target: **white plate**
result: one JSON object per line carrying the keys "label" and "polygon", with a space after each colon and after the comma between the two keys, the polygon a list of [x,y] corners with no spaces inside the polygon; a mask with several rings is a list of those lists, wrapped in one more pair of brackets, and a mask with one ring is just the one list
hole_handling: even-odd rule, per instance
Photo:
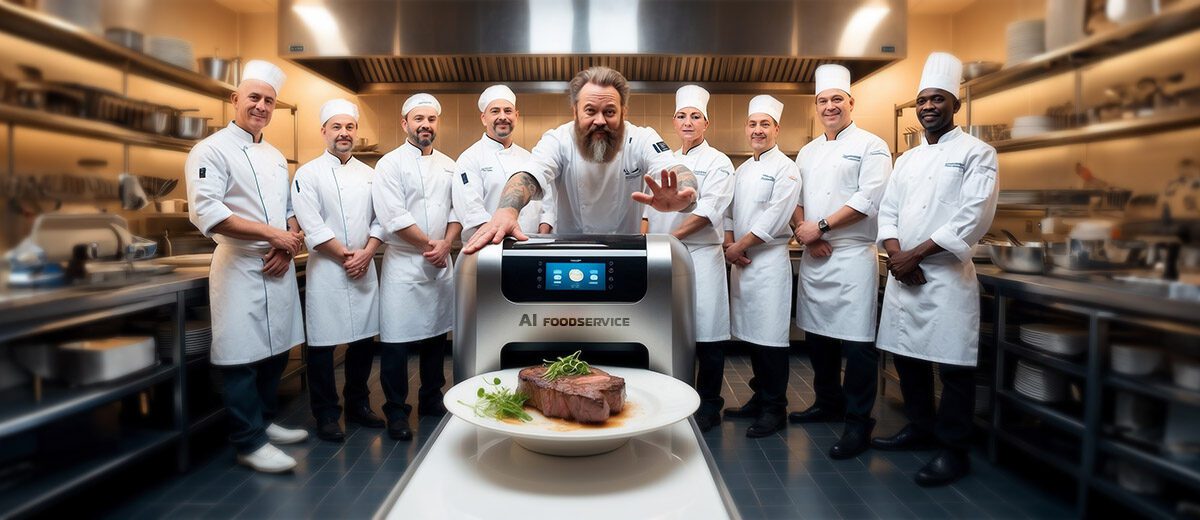
{"label": "white plate", "polygon": [[690,386],[670,376],[647,370],[617,367],[596,366],[610,374],[624,378],[626,383],[626,410],[603,426],[591,426],[545,417],[533,408],[525,407],[534,420],[527,422],[509,422],[477,415],[473,407],[478,399],[477,393],[480,388],[491,389],[489,383],[495,378],[499,378],[502,386],[513,390],[517,388],[519,369],[510,369],[478,375],[454,386],[444,395],[444,403],[449,412],[467,422],[488,430],[509,435],[519,444],[529,450],[549,455],[572,456],[594,455],[611,451],[623,445],[631,438],[663,428],[689,417],[698,409],[700,402],[697,392]]}

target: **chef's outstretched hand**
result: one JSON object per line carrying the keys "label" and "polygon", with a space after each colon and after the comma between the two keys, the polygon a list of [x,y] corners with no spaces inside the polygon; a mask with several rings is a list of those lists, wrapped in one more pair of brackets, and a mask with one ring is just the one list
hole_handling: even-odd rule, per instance
{"label": "chef's outstretched hand", "polygon": [[267,275],[273,277],[280,277],[288,272],[292,261],[292,256],[285,251],[273,248],[263,257],[263,264],[262,272]]}
{"label": "chef's outstretched hand", "polygon": [[499,244],[508,236],[512,236],[521,241],[528,240],[528,236],[520,229],[518,221],[518,212],[511,208],[501,208],[494,212],[490,221],[480,226],[468,243],[464,245],[462,252],[466,254],[472,254],[489,244]]}
{"label": "chef's outstretched hand", "polygon": [[817,240],[806,246],[805,252],[815,258],[823,258],[831,256],[832,252],[832,246],[828,241],[822,240]]}
{"label": "chef's outstretched hand", "polygon": [[632,196],[633,200],[648,205],[661,212],[675,212],[685,209],[696,200],[696,190],[690,187],[679,188],[675,171],[663,170],[660,175],[661,184],[657,183],[651,175],[645,175],[644,179],[651,193],[634,192]]}
{"label": "chef's outstretched hand", "polygon": [[443,268],[447,267],[448,263],[448,257],[450,250],[450,241],[443,239],[439,240],[432,240],[428,241],[429,249],[423,253],[424,259],[436,267]]}

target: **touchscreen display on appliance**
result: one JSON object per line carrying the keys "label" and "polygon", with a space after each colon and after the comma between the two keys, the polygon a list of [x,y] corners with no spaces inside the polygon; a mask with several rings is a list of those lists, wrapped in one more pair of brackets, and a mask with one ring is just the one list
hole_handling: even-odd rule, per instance
{"label": "touchscreen display on appliance", "polygon": [[572,290],[603,291],[606,287],[605,263],[580,263],[546,262],[546,290]]}

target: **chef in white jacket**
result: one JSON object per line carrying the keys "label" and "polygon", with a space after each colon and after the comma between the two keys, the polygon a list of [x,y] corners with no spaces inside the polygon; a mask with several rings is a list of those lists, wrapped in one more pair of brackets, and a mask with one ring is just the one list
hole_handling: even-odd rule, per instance
{"label": "chef in white jacket", "polygon": [[[874,424],[871,414],[877,391],[877,352],[874,347],[878,277],[877,251],[875,241],[877,229],[876,216],[891,169],[891,154],[884,140],[856,126],[853,120],[854,98],[850,95],[851,72],[841,65],[825,64],[816,69],[815,114],[824,131],[799,151],[796,161],[803,183],[800,203],[791,219],[797,240],[807,246],[799,266],[795,324],[805,332],[805,342],[814,372],[815,403],[808,409],[788,415],[791,423],[846,421],[841,439],[829,451],[831,459],[847,459],[867,449]],[[846,357],[845,379],[842,383],[842,355]]]}
{"label": "chef in white jacket", "polygon": [[191,221],[201,232],[217,241],[210,270],[209,290],[213,336],[210,359],[222,372],[225,405],[230,415],[231,441],[236,448],[238,462],[264,472],[285,472],[295,467],[296,461],[273,445],[300,442],[307,438],[307,431],[286,429],[270,421],[277,408],[277,388],[291,348],[304,342],[304,331],[293,257],[303,247],[303,237],[293,215],[289,189],[289,173],[284,155],[263,140],[263,130],[270,122],[285,75],[275,64],[253,59],[245,65],[241,83],[231,97],[235,118],[228,126],[196,144],[186,157],[185,172]]}
{"label": "chef in white jacket", "polygon": [[795,163],[776,147],[784,104],[769,95],[759,95],[750,100],[745,132],[754,155],[736,169],[734,195],[725,228],[725,258],[732,266],[730,276],[731,335],[750,344],[753,376],[749,384],[754,393],[751,399],[741,407],[725,409],[725,417],[756,418],[747,431],[747,437],[765,437],[783,429],[786,424],[786,394],[789,366],[789,323],[792,277],[787,245],[791,236],[789,223],[799,198],[802,182]]}
{"label": "chef in white jacket", "polygon": [[724,234],[724,215],[733,198],[733,167],[728,157],[707,143],[705,133],[709,125],[707,107],[710,94],[698,85],[686,85],[677,90],[673,125],[682,142],[681,148],[675,152],[676,159],[693,172],[697,180],[698,201],[691,213],[658,211],[650,207],[644,207],[648,233],[670,234],[683,242],[690,252],[694,269],[695,296],[696,354],[698,365],[696,387],[701,397],[701,405],[694,417],[703,432],[721,423],[720,413],[725,401],[721,398],[724,359],[722,342],[730,339],[728,287],[722,245]]}
{"label": "chef in white jacket", "polygon": [[[974,405],[974,370],[977,360],[979,313],[978,284],[972,260],[972,249],[992,223],[996,206],[998,166],[994,148],[961,130],[952,119],[961,106],[957,96],[963,64],[951,54],[935,52],[926,61],[917,95],[917,117],[924,129],[922,143],[899,157],[880,208],[878,240],[887,253],[889,271],[877,342],[878,348],[893,353],[910,424],[891,437],[873,439],[872,447],[895,450],[912,449],[936,440],[943,447],[915,476],[916,483],[928,486],[949,484],[969,472],[968,451]],[[941,403],[934,411],[933,363],[937,363],[942,387]]]}
{"label": "chef in white jacket", "polygon": [[381,316],[381,383],[386,399],[384,411],[390,437],[400,440],[411,440],[412,434],[409,424],[407,353],[413,348],[419,352],[421,382],[418,394],[418,414],[439,416],[445,413],[441,391],[445,381],[443,366],[446,349],[446,334],[453,326],[454,306],[453,270],[449,254],[451,245],[460,235],[462,228],[452,208],[451,185],[455,175],[454,161],[432,147],[438,130],[441,105],[432,95],[420,93],[407,98],[402,107],[402,126],[407,136],[404,144],[381,158],[376,167],[372,198],[377,217],[385,232],[386,249],[380,284]]}
{"label": "chef in white jacket", "polygon": [[293,184],[293,203],[296,215],[311,253],[306,266],[306,295],[307,369],[311,410],[318,424],[317,436],[323,440],[341,442],[345,436],[339,422],[341,414],[334,376],[334,347],[346,343],[344,395],[347,421],[378,429],[385,423],[370,410],[367,382],[374,356],[374,338],[379,332],[378,278],[373,259],[385,233],[376,218],[371,201],[373,170],[350,154],[357,137],[359,113],[357,105],[342,99],[333,99],[323,105],[320,112],[321,132],[327,148],[319,157],[298,168]]}
{"label": "chef in white jacket", "polygon": [[[456,163],[457,177],[452,185],[453,205],[464,229],[462,238],[468,241],[477,228],[491,219],[492,214],[499,206],[501,192],[509,177],[528,162],[531,153],[514,143],[513,136],[521,115],[516,106],[516,94],[506,85],[493,85],[484,90],[477,102],[485,132],[479,140],[461,154]],[[555,224],[553,195],[551,191],[540,201],[532,201],[520,211],[518,219],[521,230],[528,233],[551,233]]]}
{"label": "chef in white jacket", "polygon": [[662,211],[689,211],[694,208],[696,197],[696,178],[675,156],[653,128],[636,126],[626,121],[630,87],[624,76],[609,67],[595,66],[580,72],[569,82],[568,93],[575,120],[546,132],[534,148],[526,165],[509,177],[491,220],[479,229],[462,250],[469,255],[489,243],[499,243],[508,235],[524,241],[527,237],[518,224],[518,213],[532,200],[540,200],[546,193],[553,193],[556,201],[556,234],[635,234],[640,231],[643,209],[636,201]]}

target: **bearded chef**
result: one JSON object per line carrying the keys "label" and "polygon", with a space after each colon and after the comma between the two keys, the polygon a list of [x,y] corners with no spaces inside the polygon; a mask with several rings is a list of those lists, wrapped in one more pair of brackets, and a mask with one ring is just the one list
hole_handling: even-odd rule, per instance
{"label": "bearded chef", "polygon": [[304,330],[293,256],[301,250],[304,239],[292,211],[287,163],[283,155],[263,139],[263,129],[270,123],[285,76],[282,70],[267,61],[251,60],[244,68],[241,82],[230,100],[236,113],[233,122],[195,145],[186,158],[185,173],[191,223],[217,243],[210,270],[209,290],[213,335],[210,358],[222,373],[224,402],[230,418],[231,440],[236,449],[238,462],[261,472],[283,472],[291,470],[297,462],[274,445],[296,443],[308,438],[305,430],[284,428],[271,422],[277,408],[277,388],[291,348],[304,342]]}
{"label": "bearded chef", "polygon": [[[508,179],[499,201],[499,207],[464,247],[463,253],[471,254],[489,243],[499,243],[507,236],[528,239],[518,223],[519,212],[532,200],[539,200],[552,191],[556,200],[557,234],[634,234],[639,232],[644,209],[636,201],[662,211],[689,211],[695,207],[696,177],[674,155],[653,128],[635,126],[626,120],[630,90],[627,80],[618,72],[607,67],[595,66],[580,72],[569,83],[568,93],[574,120],[544,134],[532,151],[530,160]],[[649,174],[658,174],[658,182]],[[648,186],[650,193],[643,193]]]}
{"label": "bearded chef", "polygon": [[444,414],[441,389],[445,382],[443,367],[446,348],[446,334],[453,325],[454,305],[453,269],[449,255],[451,246],[463,230],[452,208],[451,185],[455,175],[454,161],[433,147],[440,121],[441,105],[432,95],[421,93],[409,97],[402,106],[402,127],[407,135],[405,143],[379,160],[372,190],[372,201],[387,243],[380,284],[381,316],[381,383],[386,399],[384,410],[389,436],[398,440],[411,440],[409,421],[407,356],[410,349],[419,353],[420,387],[418,393],[418,415],[439,416]]}
{"label": "bearded chef", "polygon": [[[513,135],[521,117],[516,105],[516,94],[506,85],[494,85],[484,90],[477,102],[485,132],[479,140],[460,155],[456,163],[457,177],[452,185],[453,204],[464,228],[463,234],[464,240],[469,240],[479,226],[489,221],[499,205],[501,192],[507,179],[527,162],[530,156],[527,150],[513,142]],[[523,232],[550,233],[555,225],[553,195],[549,193],[540,201],[532,201],[519,212],[518,223]]]}
{"label": "bearded chef", "polygon": [[[961,107],[957,94],[962,74],[962,62],[948,53],[934,52],[926,61],[917,94],[917,116],[924,130],[921,144],[900,156],[880,207],[878,241],[888,254],[889,273],[877,341],[878,348],[894,354],[909,425],[891,437],[873,439],[872,446],[884,450],[911,450],[936,442],[942,448],[915,476],[916,483],[926,486],[946,485],[969,472],[968,450],[973,415],[980,311],[978,285],[972,259],[973,247],[990,226],[996,209],[998,164],[995,149],[954,125],[954,115]],[[933,364],[937,362],[942,391],[940,406],[934,407]]]}
{"label": "bearded chef", "polygon": [[320,156],[299,168],[293,183],[295,212],[311,253],[306,268],[306,315],[308,380],[311,410],[317,422],[317,436],[325,441],[342,442],[345,436],[340,423],[342,409],[339,405],[334,376],[334,347],[346,343],[344,395],[346,422],[381,429],[385,423],[370,410],[367,381],[374,357],[374,338],[379,332],[378,278],[373,259],[385,236],[371,204],[372,169],[351,155],[357,136],[359,113],[357,105],[342,99],[333,99],[323,105],[320,112],[321,132],[327,147]]}
{"label": "bearded chef", "polygon": [[[877,250],[874,243],[877,229],[876,216],[891,169],[891,154],[883,139],[857,127],[853,121],[854,99],[850,94],[851,72],[841,65],[827,64],[816,68],[815,113],[825,132],[803,147],[795,160],[803,181],[800,204],[791,219],[797,240],[807,246],[799,267],[796,301],[796,325],[805,331],[805,342],[814,372],[815,403],[806,410],[789,414],[789,421],[797,423],[846,421],[841,439],[828,452],[832,459],[847,459],[867,450],[874,425],[871,415],[877,391],[877,352],[874,346],[878,281]],[[845,381],[841,382],[843,354],[846,358]]]}
{"label": "bearded chef", "polygon": [[786,427],[786,393],[789,369],[789,318],[792,275],[787,245],[791,236],[789,222],[799,199],[802,182],[795,164],[776,146],[784,104],[767,94],[751,98],[745,130],[753,155],[736,169],[733,201],[727,214],[725,238],[725,258],[732,266],[730,276],[731,335],[750,344],[753,376],[749,383],[754,394],[742,407],[725,409],[725,417],[756,419],[746,432],[748,438],[766,437]]}
{"label": "bearded chef", "polygon": [[696,354],[698,365],[696,388],[701,398],[701,404],[695,415],[696,422],[703,432],[721,423],[720,414],[724,401],[721,396],[724,361],[722,343],[730,338],[728,288],[722,247],[724,215],[733,197],[733,167],[728,157],[707,143],[704,136],[709,125],[707,109],[710,93],[698,85],[685,85],[676,91],[676,105],[673,123],[676,133],[683,143],[674,153],[676,159],[693,172],[697,180],[698,201],[691,213],[658,211],[650,207],[644,207],[648,233],[669,234],[682,241],[690,253],[694,269],[695,296]]}

